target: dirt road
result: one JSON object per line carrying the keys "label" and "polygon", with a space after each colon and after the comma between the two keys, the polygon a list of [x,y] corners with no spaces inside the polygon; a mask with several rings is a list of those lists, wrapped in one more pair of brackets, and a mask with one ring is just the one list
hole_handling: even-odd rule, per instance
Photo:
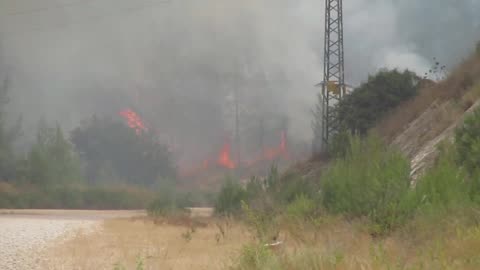
{"label": "dirt road", "polygon": [[4,270],[41,269],[44,261],[49,259],[42,256],[42,252],[55,245],[68,240],[79,232],[88,233],[95,231],[101,224],[105,220],[116,218],[121,218],[144,215],[143,211],[93,211],[41,210],[0,210],[0,269]]}

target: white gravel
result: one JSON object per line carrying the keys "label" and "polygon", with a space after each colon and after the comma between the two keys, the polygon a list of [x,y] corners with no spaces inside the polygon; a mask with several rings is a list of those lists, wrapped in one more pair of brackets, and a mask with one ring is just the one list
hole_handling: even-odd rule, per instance
{"label": "white gravel", "polygon": [[72,217],[44,216],[40,215],[36,216],[32,215],[25,216],[21,215],[0,215],[0,270],[29,270],[40,269],[41,256],[40,252],[57,241],[64,239],[81,229],[86,231],[93,230],[100,220],[88,219],[83,219]]}

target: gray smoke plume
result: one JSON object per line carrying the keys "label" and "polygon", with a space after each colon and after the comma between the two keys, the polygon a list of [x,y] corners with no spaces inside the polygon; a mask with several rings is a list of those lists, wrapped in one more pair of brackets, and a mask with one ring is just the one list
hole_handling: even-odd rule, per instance
{"label": "gray smoke plume", "polygon": [[[0,41],[2,73],[7,73],[11,81],[12,116],[23,115],[26,141],[33,132],[38,119],[43,117],[51,121],[59,121],[66,130],[73,128],[83,119],[95,113],[116,116],[118,111],[130,107],[137,111],[170,143],[180,145],[184,154],[192,157],[205,155],[233,133],[233,99],[237,90],[240,104],[242,133],[245,141],[251,140],[248,132],[261,122],[279,122],[288,117],[289,136],[292,140],[308,143],[311,137],[310,110],[316,101],[317,89],[313,86],[322,79],[323,25],[324,1],[320,0],[147,0],[143,1],[121,0],[0,0]],[[466,55],[480,36],[480,20],[476,11],[480,10],[480,1],[472,0],[383,0],[344,0],[345,42],[347,79],[353,86],[365,79],[366,75],[382,67],[410,68],[421,74],[430,68],[433,56],[451,68]]]}

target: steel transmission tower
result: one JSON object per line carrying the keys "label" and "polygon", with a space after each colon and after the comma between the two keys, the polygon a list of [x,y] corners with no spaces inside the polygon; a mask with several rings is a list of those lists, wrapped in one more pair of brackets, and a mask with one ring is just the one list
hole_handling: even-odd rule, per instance
{"label": "steel transmission tower", "polygon": [[324,71],[323,80],[321,84],[322,90],[322,150],[326,151],[330,143],[332,138],[340,129],[337,117],[334,110],[334,106],[343,98],[346,93],[346,89],[344,73],[343,15],[343,11],[342,0],[325,0],[326,5],[325,10],[326,14],[325,19],[324,62]]}

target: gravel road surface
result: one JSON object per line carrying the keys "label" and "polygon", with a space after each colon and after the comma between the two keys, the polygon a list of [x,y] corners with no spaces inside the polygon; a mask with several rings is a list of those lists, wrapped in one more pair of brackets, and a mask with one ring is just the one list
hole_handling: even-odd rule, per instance
{"label": "gravel road surface", "polygon": [[60,241],[65,240],[80,230],[86,233],[97,229],[104,219],[128,217],[141,215],[142,211],[78,211],[56,210],[0,210],[0,270],[30,270],[41,269],[41,261],[47,259],[42,257],[42,251]]}

